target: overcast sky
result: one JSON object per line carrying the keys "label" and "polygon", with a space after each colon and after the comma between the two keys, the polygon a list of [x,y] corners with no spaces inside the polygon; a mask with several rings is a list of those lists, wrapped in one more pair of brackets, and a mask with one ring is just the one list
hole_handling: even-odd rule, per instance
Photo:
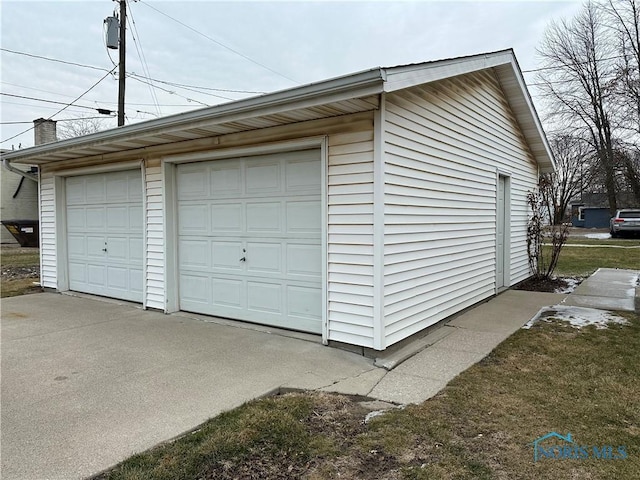
{"label": "overcast sky", "polygon": [[[333,2],[283,2],[128,0],[129,21],[126,71],[137,76],[128,78],[126,88],[126,123],[132,123],[254,95],[292,87],[379,66],[391,66],[513,48],[523,70],[535,69],[538,61],[535,51],[549,22],[574,15],[582,4],[576,1],[444,2],[419,1]],[[8,139],[31,127],[31,121],[40,117],[59,120],[98,115],[96,107],[117,111],[117,78],[107,73],[118,59],[118,51],[106,49],[103,20],[120,6],[111,0],[58,1],[0,0],[1,30],[1,148],[33,146],[33,131]],[[105,75],[104,79],[72,106],[57,114],[59,110],[85,92]],[[81,67],[23,55],[35,55],[97,68]],[[154,81],[155,89],[144,83],[146,77],[186,86],[182,87]],[[116,127],[116,118],[105,118],[107,127]],[[527,82],[535,82],[534,73],[525,73]],[[534,103],[540,104],[533,87]],[[246,91],[254,93],[230,92],[226,90]]]}

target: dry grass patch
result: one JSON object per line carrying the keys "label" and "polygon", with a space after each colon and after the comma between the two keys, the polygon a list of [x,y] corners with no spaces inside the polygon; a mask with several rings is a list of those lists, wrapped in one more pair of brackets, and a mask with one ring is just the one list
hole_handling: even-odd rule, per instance
{"label": "dry grass patch", "polygon": [[15,296],[30,293],[37,293],[43,290],[33,283],[39,281],[39,248],[23,248],[11,246],[3,246],[0,251],[0,266],[1,270],[0,289],[0,297],[6,297]]}

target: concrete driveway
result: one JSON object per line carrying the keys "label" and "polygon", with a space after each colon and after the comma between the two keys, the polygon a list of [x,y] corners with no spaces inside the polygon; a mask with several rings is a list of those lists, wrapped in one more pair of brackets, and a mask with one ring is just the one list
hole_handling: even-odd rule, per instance
{"label": "concrete driveway", "polygon": [[321,388],[366,372],[368,378],[381,376],[370,359],[320,345],[318,337],[306,340],[143,310],[127,305],[50,293],[6,298],[2,300],[1,401],[1,450],[3,479],[65,479],[80,478],[99,472],[123,459],[192,428],[210,417],[284,385]]}

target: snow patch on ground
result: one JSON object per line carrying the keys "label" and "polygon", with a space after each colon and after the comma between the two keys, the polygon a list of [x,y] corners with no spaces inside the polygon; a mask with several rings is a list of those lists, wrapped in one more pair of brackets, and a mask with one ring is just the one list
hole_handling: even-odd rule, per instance
{"label": "snow patch on ground", "polygon": [[584,236],[585,238],[594,239],[607,239],[611,238],[611,235],[608,233],[592,233],[590,234],[585,234]]}
{"label": "snow patch on ground", "polygon": [[553,319],[568,322],[572,326],[576,328],[581,328],[586,326],[593,325],[598,329],[606,329],[609,323],[624,324],[629,323],[626,319],[611,312],[595,309],[580,307],[561,305],[553,305],[555,306],[545,307],[539,311],[537,315],[524,325],[522,329],[530,329],[536,322],[540,321],[549,322]]}
{"label": "snow patch on ground", "polygon": [[578,285],[582,282],[582,278],[565,277],[561,279],[566,282],[566,287],[560,287],[555,289],[554,293],[559,294],[569,294],[573,292]]}

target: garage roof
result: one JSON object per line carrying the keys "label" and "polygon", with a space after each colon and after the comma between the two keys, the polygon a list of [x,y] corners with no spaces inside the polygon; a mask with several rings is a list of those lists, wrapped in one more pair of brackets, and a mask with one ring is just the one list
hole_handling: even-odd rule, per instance
{"label": "garage roof", "polygon": [[1,156],[9,162],[34,165],[119,152],[143,153],[146,149],[165,144],[263,128],[267,127],[378,109],[379,93],[391,92],[481,70],[493,69],[498,79],[535,159],[542,170],[554,169],[552,155],[539,119],[512,49],[489,53],[387,68],[380,67],[272,93],[129,125],[74,138],[14,151]]}

